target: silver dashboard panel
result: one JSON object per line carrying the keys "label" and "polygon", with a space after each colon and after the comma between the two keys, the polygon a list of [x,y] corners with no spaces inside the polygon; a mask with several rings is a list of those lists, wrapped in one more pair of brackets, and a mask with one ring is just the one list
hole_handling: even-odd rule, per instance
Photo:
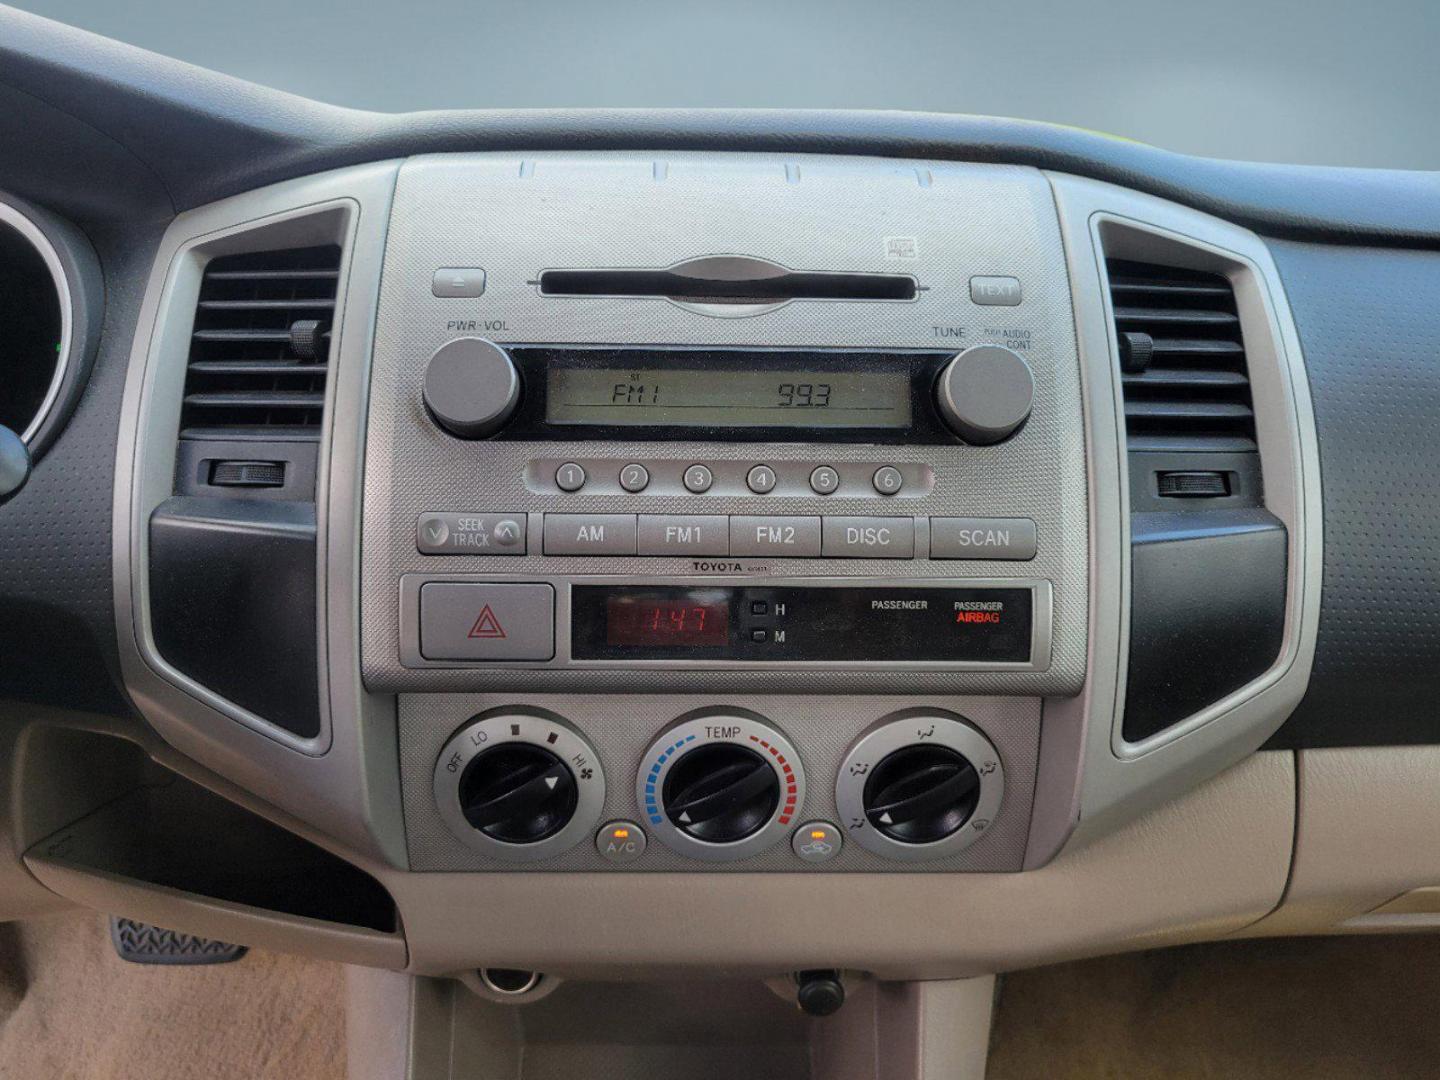
{"label": "silver dashboard panel", "polygon": [[[406,161],[398,177],[379,304],[366,445],[361,636],[364,678],[371,691],[688,690],[1076,694],[1085,678],[1089,551],[1084,425],[1070,292],[1053,196],[1041,172],[1026,168],[767,155],[666,155],[663,170],[647,154],[438,155]],[[728,665],[724,671],[669,665],[426,664],[401,632],[401,579],[548,580],[600,576],[621,580],[688,578],[710,569],[681,557],[521,556],[420,555],[414,523],[425,512],[883,515],[876,499],[827,497],[799,491],[767,496],[541,489],[533,481],[535,463],[575,457],[652,463],[682,459],[714,464],[811,462],[887,464],[934,472],[934,487],[905,500],[905,515],[1030,518],[1043,541],[1030,562],[771,558],[756,566],[767,581],[863,579],[957,584],[1019,577],[1048,583],[1053,596],[1049,656],[1006,670],[958,666]],[[428,358],[445,341],[477,334],[499,342],[949,350],[991,341],[1009,344],[1036,370],[1035,413],[1018,435],[998,446],[883,446],[795,441],[782,443],[645,442],[463,441],[441,432],[425,413],[420,389]],[[658,298],[544,296],[535,282],[546,267],[650,268],[710,255],[749,255],[801,270],[912,274],[921,290],[913,302],[794,301],[737,318]],[[484,267],[487,287],[478,299],[435,297],[430,286],[437,267]],[[1020,279],[1025,299],[1017,306],[983,306],[971,300],[970,279],[1000,274]]]}

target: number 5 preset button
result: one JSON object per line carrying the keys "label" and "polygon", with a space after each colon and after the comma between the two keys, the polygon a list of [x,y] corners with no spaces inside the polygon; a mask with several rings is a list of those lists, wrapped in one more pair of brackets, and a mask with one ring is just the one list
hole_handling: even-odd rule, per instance
{"label": "number 5 preset button", "polygon": [[819,557],[821,545],[821,519],[817,516],[744,515],[730,517],[730,555],[735,556],[757,556],[768,555],[798,557]]}

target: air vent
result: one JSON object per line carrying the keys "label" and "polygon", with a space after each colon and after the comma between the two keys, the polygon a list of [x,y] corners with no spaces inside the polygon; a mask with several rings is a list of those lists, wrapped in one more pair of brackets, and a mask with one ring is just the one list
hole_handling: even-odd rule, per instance
{"label": "air vent", "polygon": [[1129,450],[1134,451],[1190,451],[1231,452],[1256,450],[1255,425],[1243,340],[1232,287],[1222,275],[1112,259],[1107,264],[1119,346]]}
{"label": "air vent", "polygon": [[207,265],[200,291],[190,349],[180,432],[186,438],[317,438],[323,407],[341,253],[337,245],[220,256]]}

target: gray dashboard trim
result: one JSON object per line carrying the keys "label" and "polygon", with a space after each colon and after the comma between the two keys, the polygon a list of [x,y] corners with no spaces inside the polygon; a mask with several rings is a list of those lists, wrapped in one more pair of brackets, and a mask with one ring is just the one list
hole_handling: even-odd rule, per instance
{"label": "gray dashboard trim", "polygon": [[1088,692],[1095,695],[1085,735],[1077,831],[1090,836],[1134,816],[1257,750],[1297,705],[1305,691],[1314,657],[1322,568],[1322,497],[1314,417],[1299,342],[1274,263],[1262,239],[1241,228],[1134,192],[1079,178],[1051,174],[1072,274],[1079,346],[1093,410],[1089,423],[1112,425],[1101,437],[1123,449],[1125,440],[1112,317],[1104,268],[1106,251],[1123,244],[1129,257],[1182,258],[1227,274],[1235,287],[1250,363],[1253,396],[1260,419],[1258,442],[1266,478],[1265,506],[1285,523],[1289,534],[1288,597],[1282,653],[1269,671],[1220,702],[1139,744],[1125,743],[1120,734],[1129,610],[1129,487],[1120,485],[1118,518],[1096,524],[1095,550],[1119,558],[1119,572],[1110,597],[1109,625],[1092,636],[1092,649],[1115,656],[1115,675],[1110,689],[1093,681]]}
{"label": "gray dashboard trim", "polygon": [[[399,785],[393,771],[376,775],[363,745],[366,730],[361,723],[334,725],[322,700],[322,733],[313,740],[298,739],[205,689],[166,663],[156,651],[148,626],[146,551],[150,510],[170,491],[186,350],[201,265],[195,252],[229,244],[244,247],[252,233],[270,229],[277,237],[312,239],[325,218],[340,215],[346,253],[339,287],[344,298],[339,339],[331,364],[323,446],[355,432],[337,417],[353,415],[354,382],[367,382],[376,295],[396,165],[387,163],[285,184],[180,216],[167,232],[156,258],[133,345],[117,443],[113,533],[115,613],[122,674],[133,700],[163,739],[195,760],[368,855],[404,863],[398,836],[383,837],[386,822],[398,822],[398,811],[374,814],[371,800],[384,801],[386,787]],[[317,488],[319,603],[330,595],[328,553],[337,530],[328,515],[335,478],[322,462]],[[336,695],[328,660],[332,642],[349,635],[329,632],[331,619],[344,616],[325,606],[318,621],[322,697]],[[349,543],[358,544],[358,527],[338,531]],[[357,461],[358,455],[334,453],[335,461]],[[398,790],[389,803],[398,808]]]}

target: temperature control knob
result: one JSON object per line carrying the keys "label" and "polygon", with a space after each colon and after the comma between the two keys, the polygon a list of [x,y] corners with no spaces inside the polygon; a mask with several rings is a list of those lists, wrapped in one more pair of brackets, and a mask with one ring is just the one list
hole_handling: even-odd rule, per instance
{"label": "temperature control knob", "polygon": [[733,843],[754,835],[769,821],[779,803],[781,791],[780,778],[761,754],[746,747],[728,743],[702,745],[681,755],[666,777],[662,799],[666,815],[687,835],[710,843]]}
{"label": "temperature control knob", "polygon": [[513,361],[502,347],[482,338],[460,338],[447,343],[434,353],[429,362],[424,380],[423,395],[427,409],[438,424],[452,435],[468,439],[485,438],[500,430],[513,413],[520,400],[520,378]]}
{"label": "temperature control knob", "polygon": [[584,737],[560,717],[548,712],[501,709],[477,716],[453,735],[442,751],[434,772],[434,793],[441,817],[460,841],[491,856],[512,861],[531,861],[563,852],[591,835],[604,803],[604,778],[597,753]]}
{"label": "temperature control knob", "polygon": [[653,742],[642,759],[635,790],[646,823],[656,838],[681,854],[711,861],[727,861],[758,853],[787,835],[803,805],[806,784],[798,752],[785,736],[760,716],[740,710],[694,712],[678,719]]}
{"label": "temperature control knob", "polygon": [[972,347],[955,356],[940,373],[935,389],[936,404],[946,424],[958,435],[970,443],[984,445],[1001,442],[1016,432],[1028,419],[1033,405],[1034,389],[1033,373],[1024,359],[1008,348],[986,344]]}
{"label": "temperature control knob", "polygon": [[958,715],[930,710],[912,710],[881,719],[854,743],[842,762],[836,785],[836,804],[849,838],[877,854],[910,861],[938,858],[954,854],[988,833],[1000,811],[1005,786],[999,753],[980,730]]}

